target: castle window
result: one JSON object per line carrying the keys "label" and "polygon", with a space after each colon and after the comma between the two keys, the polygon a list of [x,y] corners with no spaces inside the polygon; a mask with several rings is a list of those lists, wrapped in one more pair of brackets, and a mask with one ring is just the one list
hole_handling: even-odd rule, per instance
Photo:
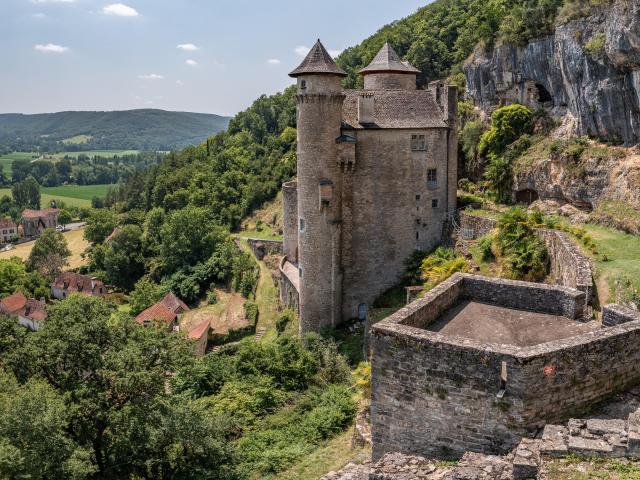
{"label": "castle window", "polygon": [[414,134],[412,135],[411,136],[411,150],[414,151],[425,151],[426,149],[426,142],[425,135],[422,135]]}
{"label": "castle window", "polygon": [[419,233],[420,232],[416,231],[416,240],[419,240]]}
{"label": "castle window", "polygon": [[420,195],[416,195],[415,198],[416,201],[419,201],[421,197]]}
{"label": "castle window", "polygon": [[430,190],[437,189],[438,185],[437,184],[437,169],[433,168],[431,169],[427,169],[427,188]]}
{"label": "castle window", "polygon": [[301,80],[300,84],[300,88],[301,90],[305,90],[307,86],[306,84],[306,80]]}
{"label": "castle window", "polygon": [[305,228],[305,220],[302,218],[300,218],[299,221],[299,230],[302,234],[304,232]]}
{"label": "castle window", "polygon": [[438,208],[439,204],[438,199],[432,199],[432,203],[431,201],[432,208]]}

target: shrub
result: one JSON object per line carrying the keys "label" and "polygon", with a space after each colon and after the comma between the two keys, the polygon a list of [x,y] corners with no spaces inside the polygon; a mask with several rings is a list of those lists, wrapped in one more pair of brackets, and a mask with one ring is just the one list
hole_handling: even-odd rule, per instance
{"label": "shrub", "polygon": [[216,304],[218,301],[217,294],[216,290],[212,288],[212,289],[207,292],[207,303],[210,305]]}
{"label": "shrub", "polygon": [[309,333],[302,339],[305,346],[314,356],[318,367],[318,371],[314,378],[314,383],[321,385],[325,385],[335,383],[349,383],[351,380],[351,374],[349,364],[346,357],[340,354],[337,342],[331,338],[324,338],[316,333]]}
{"label": "shrub", "polygon": [[592,58],[599,59],[604,56],[605,50],[606,37],[604,32],[599,32],[592,37],[585,45],[585,49],[589,54]]}
{"label": "shrub", "polygon": [[469,271],[469,266],[465,259],[456,255],[452,249],[442,247],[438,247],[433,253],[429,255],[423,260],[421,270],[426,292],[447,279],[456,272],[465,272]]}
{"label": "shrub", "polygon": [[291,310],[287,309],[278,315],[275,324],[278,335],[281,335],[285,331],[287,326],[292,323],[295,317],[295,313]]}
{"label": "shrub", "polygon": [[533,112],[528,108],[519,104],[515,104],[503,107],[494,111],[492,115],[492,127],[481,136],[478,149],[479,155],[487,155],[491,153],[498,155],[502,153],[509,144],[513,142],[525,133],[530,134],[533,126]]}
{"label": "shrub", "polygon": [[243,305],[245,313],[245,318],[250,321],[253,325],[257,324],[258,317],[259,313],[258,305],[251,301],[246,301]]}
{"label": "shrub", "polygon": [[494,254],[492,250],[492,246],[494,241],[494,236],[491,234],[487,234],[478,239],[478,245],[481,255],[482,261],[490,261],[495,258]]}

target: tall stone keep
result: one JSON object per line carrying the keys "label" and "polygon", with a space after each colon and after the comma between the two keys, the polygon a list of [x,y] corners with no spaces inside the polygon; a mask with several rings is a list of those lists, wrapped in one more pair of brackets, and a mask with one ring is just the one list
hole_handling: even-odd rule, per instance
{"label": "tall stone keep", "polygon": [[389,44],[385,44],[372,63],[360,72],[364,79],[364,90],[343,90],[341,80],[347,74],[337,66],[319,40],[301,64],[289,74],[297,81],[297,122],[298,134],[297,181],[284,184],[284,260],[281,270],[291,285],[298,285],[301,332],[316,331],[354,317],[365,318],[376,297],[398,283],[405,269],[405,260],[416,250],[427,250],[440,243],[446,215],[455,209],[457,158],[457,140],[455,134],[455,88],[442,85],[428,90],[416,90],[417,69],[401,59]]}

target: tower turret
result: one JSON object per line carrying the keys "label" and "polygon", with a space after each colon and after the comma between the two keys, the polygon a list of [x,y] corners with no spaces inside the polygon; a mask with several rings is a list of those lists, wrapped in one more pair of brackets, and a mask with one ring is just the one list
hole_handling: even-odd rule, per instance
{"label": "tower turret", "polygon": [[341,313],[342,277],[340,253],[341,239],[341,198],[342,180],[338,157],[338,138],[341,134],[342,108],[344,97],[340,80],[347,74],[338,67],[319,40],[318,40],[302,63],[289,74],[297,80],[297,129],[298,133],[297,154],[298,202],[298,260],[300,279],[300,332],[319,331],[323,326],[334,325],[339,321]]}
{"label": "tower turret", "polygon": [[417,75],[420,71],[407,62],[401,60],[397,53],[388,42],[381,49],[368,66],[358,72],[364,77],[364,86],[365,90],[416,90],[416,79]]}

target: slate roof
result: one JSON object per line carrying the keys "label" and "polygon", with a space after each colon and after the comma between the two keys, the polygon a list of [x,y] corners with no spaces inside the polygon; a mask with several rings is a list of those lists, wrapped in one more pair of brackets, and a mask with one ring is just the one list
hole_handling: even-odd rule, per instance
{"label": "slate roof", "polygon": [[403,61],[389,43],[385,43],[381,50],[376,55],[368,66],[359,71],[360,74],[379,73],[385,72],[388,73],[398,73],[417,74],[421,71],[407,62]]}
{"label": "slate roof", "polygon": [[426,90],[367,90],[366,93],[374,95],[374,122],[365,126],[358,123],[358,97],[364,92],[360,90],[345,90],[345,100],[343,106],[343,128],[348,129],[380,128],[401,129],[447,128],[443,113],[433,97],[432,93]]}
{"label": "slate roof", "polygon": [[289,74],[290,77],[296,77],[305,74],[332,74],[346,77],[347,73],[338,66],[319,40],[318,40],[300,65]]}
{"label": "slate roof", "polygon": [[11,295],[0,300],[0,312],[7,314],[17,314],[20,310],[24,308],[27,302],[27,298],[20,291]]}

